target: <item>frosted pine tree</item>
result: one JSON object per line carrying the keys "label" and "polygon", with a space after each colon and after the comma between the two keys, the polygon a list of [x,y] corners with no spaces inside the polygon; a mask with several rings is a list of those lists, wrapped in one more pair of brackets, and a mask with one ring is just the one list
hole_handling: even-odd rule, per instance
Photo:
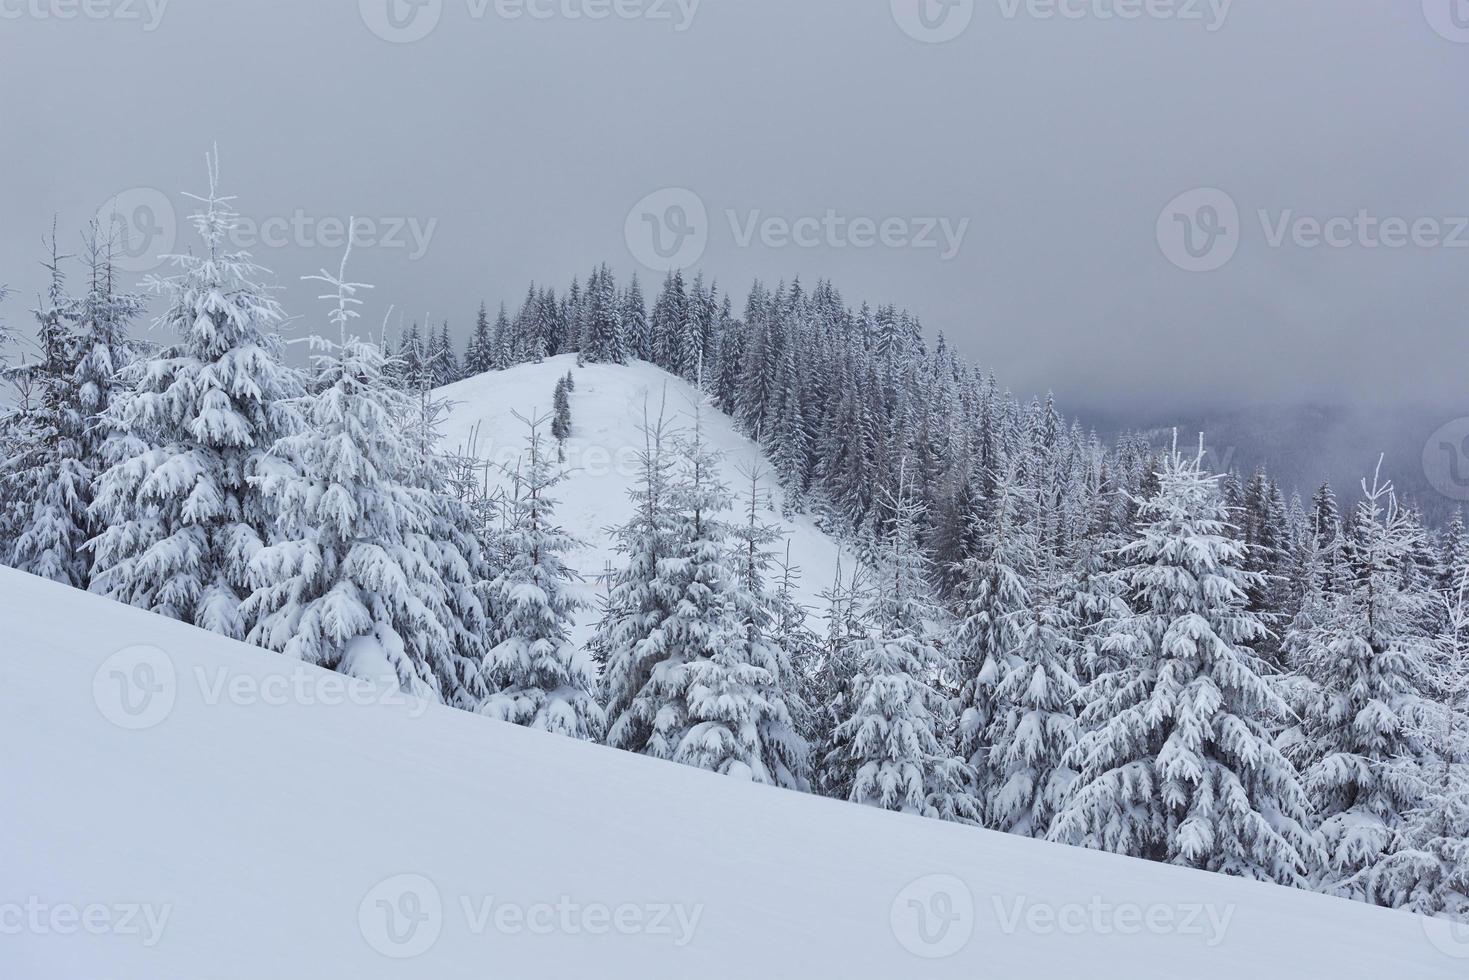
{"label": "frosted pine tree", "polygon": [[1075,674],[1076,653],[1075,622],[1059,600],[1059,574],[1051,559],[1038,554],[1024,564],[1026,578],[1022,580],[1026,600],[1020,608],[1008,611],[1000,632],[1015,644],[1001,660],[993,695],[994,714],[987,732],[988,751],[985,761],[990,789],[984,802],[986,827],[1029,836],[1043,837],[1065,801],[1076,774],[1066,761],[1079,736],[1075,702],[1080,689]]}
{"label": "frosted pine tree", "polygon": [[135,357],[130,336],[130,324],[146,309],[143,297],[119,290],[116,285],[112,254],[115,243],[111,238],[104,238],[99,223],[94,220],[88,231],[85,256],[89,279],[88,289],[78,305],[76,326],[79,346],[79,358],[74,377],[83,415],[88,421],[82,440],[86,459],[95,475],[134,449],[126,433],[118,432],[111,422],[114,407],[127,391],[122,375],[123,370]]}
{"label": "frosted pine tree", "polygon": [[15,511],[17,537],[0,559],[19,570],[74,587],[85,588],[88,578],[88,561],[83,547],[89,535],[88,506],[93,475],[87,464],[88,448],[85,442],[88,423],[75,376],[82,355],[79,302],[67,294],[53,227],[49,258],[45,264],[51,281],[42,305],[36,311],[40,358],[7,370],[6,379],[26,389],[34,401],[32,407],[21,415],[14,430],[15,443],[0,463],[0,494]]}
{"label": "frosted pine tree", "polygon": [[116,432],[107,417],[124,390],[118,371],[129,361],[128,324],[144,308],[139,296],[115,291],[110,254],[112,243],[102,238],[99,224],[94,219],[85,238],[85,261],[90,280],[85,295],[73,299],[65,294],[54,237],[51,260],[52,284],[44,307],[37,312],[42,359],[10,373],[11,380],[25,384],[36,399],[35,410],[26,414],[28,445],[0,457],[10,462],[0,479],[15,482],[13,511],[21,528],[9,560],[16,568],[84,589],[90,580],[90,556],[83,546],[98,530],[89,514],[96,477],[112,461],[143,448]]}
{"label": "frosted pine tree", "polygon": [[664,579],[674,587],[674,609],[663,625],[669,652],[665,681],[643,703],[655,730],[655,755],[665,747],[681,763],[759,782],[775,782],[775,775],[767,770],[758,732],[760,723],[775,709],[761,694],[776,683],[768,668],[749,661],[747,654],[764,654],[763,645],[747,645],[733,610],[734,583],[729,561],[729,527],[723,516],[732,504],[729,489],[720,479],[719,458],[703,441],[701,409],[696,405],[693,435],[675,442],[681,465],[672,489],[676,551],[660,563]]}
{"label": "frosted pine tree", "polygon": [[[717,614],[732,618],[726,629],[733,635],[690,664],[689,713],[694,723],[679,749],[680,760],[718,772],[793,789],[808,789],[808,744],[797,732],[795,718],[801,708],[792,689],[793,674],[789,653],[776,639],[778,601],[766,582],[772,560],[770,546],[784,536],[781,531],[760,521],[759,514],[765,497],[758,468],[749,472],[750,486],[743,522],[727,529],[729,550],[725,557],[730,567],[722,581],[723,593],[710,597],[722,607]],[[690,448],[690,468],[713,467],[716,459],[702,448],[697,436]],[[701,600],[704,587],[691,580],[684,607]],[[711,483],[707,499],[717,503],[719,491],[717,470],[702,478]],[[689,493],[697,494],[698,473],[690,474]],[[704,457],[708,463],[694,464],[697,457]]]}
{"label": "frosted pine tree", "polygon": [[572,420],[570,407],[571,377],[570,374],[559,379],[553,393],[553,407],[552,434],[559,444],[563,444],[571,433]]}
{"label": "frosted pine tree", "polygon": [[651,360],[653,355],[653,344],[644,296],[638,276],[635,271],[621,300],[620,307],[620,315],[626,352],[629,357],[645,360]]}
{"label": "frosted pine tree", "polygon": [[826,605],[825,618],[826,627],[818,655],[800,671],[800,696],[807,709],[805,734],[818,762],[815,768],[815,788],[821,795],[844,800],[850,796],[853,773],[850,769],[827,764],[836,748],[838,728],[853,714],[853,686],[858,670],[853,653],[854,648],[869,635],[870,597],[865,578],[867,569],[859,563],[844,581],[840,554],[833,583],[821,596]]}
{"label": "frosted pine tree", "polygon": [[1036,562],[1035,530],[1025,522],[1033,509],[1033,492],[1021,486],[1019,470],[1010,469],[996,489],[993,530],[981,545],[982,554],[965,562],[962,575],[965,583],[960,622],[952,638],[950,654],[959,673],[960,687],[957,703],[959,718],[958,738],[960,754],[974,772],[976,797],[984,802],[1001,780],[999,765],[991,765],[991,730],[997,718],[996,690],[1003,678],[1012,667],[1015,654],[1022,644],[1018,617],[1030,603],[1026,575]]}
{"label": "frosted pine tree", "polygon": [[474,377],[496,369],[496,359],[495,340],[488,317],[486,304],[481,303],[476,319],[475,327],[465,353],[463,372],[466,377]]}
{"label": "frosted pine tree", "polygon": [[299,375],[281,362],[277,329],[284,319],[278,302],[256,281],[262,271],[246,253],[229,250],[227,240],[238,219],[229,198],[219,196],[217,154],[209,158],[209,192],[191,222],[202,240],[202,254],[172,256],[178,274],[148,282],[169,304],[157,324],[178,333],[180,344],[124,370],[132,390],[113,409],[108,421],[147,448],[117,462],[99,477],[91,514],[104,529],[92,540],[95,562],[92,589],[122,601],[239,639],[249,630],[240,606],[251,590],[250,562],[269,541],[273,523],[258,481],[281,466],[271,447],[300,426],[294,400],[302,393]]}
{"label": "frosted pine tree", "polygon": [[276,529],[276,541],[254,553],[249,568],[254,589],[242,611],[253,624],[249,641],[315,665],[377,680],[389,675],[403,691],[466,708],[476,707],[487,693],[478,672],[478,648],[465,649],[465,638],[482,636],[485,627],[478,602],[463,601],[475,585],[468,572],[473,556],[445,561],[457,543],[441,524],[443,502],[434,492],[415,483],[414,472],[422,464],[399,422],[412,411],[408,396],[390,382],[382,351],[350,333],[362,284],[346,282],[347,249],[339,273],[306,277],[329,286],[335,340],[315,336],[311,393],[294,400],[305,426],[274,444],[282,463],[255,478]]}
{"label": "frosted pine tree", "polygon": [[581,348],[586,361],[596,363],[624,363],[627,357],[623,332],[621,309],[610,269],[604,265],[589,279],[586,292],[585,331]]}
{"label": "frosted pine tree", "polygon": [[874,614],[876,632],[854,644],[852,652],[858,669],[852,683],[851,715],[841,722],[833,736],[834,747],[824,761],[836,781],[850,787],[848,799],[859,804],[964,822],[979,822],[980,811],[968,788],[973,773],[954,753],[944,737],[946,708],[929,680],[941,672],[944,661],[926,636],[927,622],[934,609],[928,601],[924,561],[916,540],[918,509],[903,482],[891,504],[895,518],[884,547]]}
{"label": "frosted pine tree", "polygon": [[1399,759],[1394,768],[1420,802],[1405,814],[1397,847],[1364,878],[1366,897],[1377,904],[1432,915],[1442,915],[1469,924],[1469,569],[1465,569],[1453,589],[1444,595],[1444,653],[1431,678],[1438,697],[1427,722],[1415,735],[1435,747],[1439,760],[1430,766],[1413,759]]}
{"label": "frosted pine tree", "polygon": [[1439,652],[1433,639],[1420,630],[1431,599],[1426,591],[1407,584],[1403,567],[1422,535],[1411,516],[1399,507],[1391,486],[1374,477],[1353,515],[1348,550],[1352,573],[1341,586],[1345,589],[1320,616],[1320,621],[1293,645],[1298,668],[1315,690],[1303,708],[1301,729],[1291,743],[1297,745],[1308,787],[1320,817],[1319,834],[1326,851],[1321,886],[1347,895],[1363,897],[1375,866],[1399,846],[1405,816],[1421,803],[1413,770],[1432,761],[1432,745],[1422,734],[1431,728],[1431,668]]}
{"label": "frosted pine tree", "polygon": [[1244,548],[1231,533],[1216,481],[1201,472],[1202,456],[1187,460],[1175,450],[1164,461],[1158,493],[1138,503],[1138,536],[1119,552],[1119,589],[1129,613],[1104,622],[1104,649],[1119,659],[1086,688],[1082,721],[1087,730],[1067,760],[1080,771],[1074,791],[1049,832],[1053,839],[1159,861],[1288,884],[1299,882],[1315,846],[1305,826],[1309,804],[1294,767],[1274,746],[1266,724],[1287,709],[1262,674],[1266,667],[1251,646],[1262,638],[1265,628],[1247,606],[1253,576],[1243,570]]}
{"label": "frosted pine tree", "polygon": [[557,503],[551,493],[559,481],[538,431],[541,420],[523,420],[530,428],[526,454],[514,478],[516,485],[510,506],[509,526],[498,538],[504,553],[502,571],[488,584],[489,604],[497,613],[496,633],[501,639],[487,654],[483,671],[492,692],[480,712],[499,720],[583,740],[601,741],[606,719],[597,699],[596,664],[570,640],[573,616],[584,604],[573,591],[577,575],[564,564],[562,554],[578,542],[554,522]]}
{"label": "frosted pine tree", "polygon": [[442,387],[460,380],[461,370],[458,358],[455,352],[447,321],[442,323],[440,331],[431,344],[434,387]]}
{"label": "frosted pine tree", "polygon": [[615,575],[609,589],[608,612],[595,643],[606,659],[604,678],[608,723],[607,744],[637,753],[671,756],[671,748],[655,728],[656,705],[673,682],[676,668],[664,627],[678,600],[676,585],[667,578],[667,561],[676,555],[678,546],[670,498],[672,477],[666,422],[661,412],[656,422],[644,421],[645,447],[639,455],[640,475],[629,493],[635,509],[631,520],[614,531],[618,549],[626,563]]}

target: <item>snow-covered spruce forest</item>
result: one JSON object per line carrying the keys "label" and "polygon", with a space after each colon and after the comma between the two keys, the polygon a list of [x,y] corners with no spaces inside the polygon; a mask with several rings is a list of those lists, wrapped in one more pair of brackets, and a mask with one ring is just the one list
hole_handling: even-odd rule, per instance
{"label": "snow-covered spruce forest", "polygon": [[[308,367],[286,355],[286,314],[251,257],[228,249],[233,205],[212,189],[192,221],[199,241],[136,293],[117,279],[95,226],[79,256],[45,255],[52,286],[36,305],[34,341],[12,321],[6,333],[0,555],[10,566],[338,671],[375,677],[390,670],[404,690],[495,719],[797,791],[1469,921],[1469,540],[1462,521],[1431,529],[1373,473],[1342,513],[1330,486],[1295,495],[1263,473],[1217,476],[1194,438],[1158,447],[1137,436],[1106,446],[1048,401],[1022,403],[895,307],[852,309],[830,284],[753,286],[740,309],[710,281],[671,274],[648,308],[636,276],[619,285],[606,265],[564,290],[531,287],[516,311],[481,309],[466,351],[456,351],[447,327],[413,326],[384,350],[347,263],[315,278],[324,302],[290,328],[311,336]],[[474,457],[440,449],[444,384],[570,353],[581,363],[651,362],[704,392],[692,424],[674,424],[653,405],[631,487],[634,517],[615,531],[621,562],[611,570],[569,568],[564,557],[582,530],[557,524],[562,441],[577,428],[575,368],[526,413],[524,453],[505,490]],[[800,604],[780,522],[800,511],[861,557],[824,588],[824,609]],[[764,447],[769,471],[731,471],[702,429],[719,412]],[[573,617],[592,611],[598,624],[589,643],[573,643]],[[156,295],[156,332],[143,333],[144,292]]]}

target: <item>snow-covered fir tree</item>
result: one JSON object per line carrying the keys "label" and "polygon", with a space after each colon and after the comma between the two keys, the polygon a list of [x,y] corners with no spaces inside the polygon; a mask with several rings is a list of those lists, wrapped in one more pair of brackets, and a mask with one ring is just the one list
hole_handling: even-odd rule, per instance
{"label": "snow-covered fir tree", "polygon": [[[648,418],[645,406],[645,446],[639,454],[639,477],[629,492],[635,510],[630,520],[613,532],[625,564],[616,573],[609,590],[609,614],[603,621],[596,644],[606,659],[603,677],[608,723],[607,744],[638,753],[670,757],[677,740],[670,744],[661,719],[656,719],[658,705],[675,683],[670,675],[678,668],[668,644],[665,625],[678,600],[676,589],[667,578],[667,562],[680,552],[671,500],[672,474],[668,424],[661,408],[656,421]],[[681,733],[684,719],[669,719]]]}
{"label": "snow-covered fir tree", "polygon": [[850,787],[848,799],[859,804],[965,822],[979,822],[981,812],[968,787],[973,774],[945,739],[946,707],[932,680],[943,672],[944,660],[927,636],[928,620],[935,610],[928,600],[924,561],[916,541],[917,505],[903,488],[892,506],[895,517],[884,546],[872,634],[854,644],[852,652],[858,670],[852,681],[851,714],[838,725],[825,765],[842,773],[835,780]]}
{"label": "snow-covered fir tree", "polygon": [[494,633],[499,640],[487,654],[483,672],[492,692],[480,712],[503,721],[582,740],[601,741],[606,718],[598,700],[596,664],[571,641],[572,616],[584,605],[573,589],[578,576],[564,564],[563,553],[577,544],[575,539],[555,523],[554,487],[560,482],[539,431],[542,420],[525,420],[530,430],[525,455],[513,478],[507,528],[499,537],[503,555],[500,573],[488,584],[489,604],[498,615]]}
{"label": "snow-covered fir tree", "polygon": [[1191,461],[1175,450],[1165,459],[1156,495],[1139,502],[1137,537],[1121,549],[1117,578],[1128,612],[1103,623],[1104,649],[1119,658],[1084,691],[1082,721],[1086,729],[1067,761],[1079,771],[1073,791],[1049,832],[1054,839],[1164,862],[1290,884],[1300,882],[1316,850],[1307,826],[1309,804],[1296,769],[1274,746],[1268,726],[1287,709],[1264,675],[1267,667],[1252,647],[1265,636],[1265,627],[1247,605],[1256,577],[1243,569],[1247,549],[1234,537],[1216,479],[1202,473],[1203,450]]}
{"label": "snow-covered fir tree", "polygon": [[1378,904],[1469,922],[1469,570],[1462,570],[1457,584],[1443,593],[1444,615],[1443,656],[1435,663],[1431,680],[1438,697],[1426,720],[1415,733],[1421,741],[1434,745],[1439,759],[1433,764],[1405,757],[1388,766],[1410,789],[1419,802],[1403,815],[1401,830],[1392,853],[1378,863],[1364,878],[1365,898]]}
{"label": "snow-covered fir tree", "polygon": [[431,346],[431,360],[433,368],[433,379],[435,387],[442,387],[457,381],[461,378],[461,369],[458,358],[455,352],[447,321],[444,321]]}
{"label": "snow-covered fir tree", "polygon": [[89,419],[81,402],[76,373],[82,355],[79,302],[66,293],[64,272],[53,229],[46,266],[50,280],[48,291],[36,313],[40,358],[7,370],[7,379],[27,389],[34,402],[12,422],[13,446],[0,463],[0,496],[15,510],[16,536],[0,560],[22,571],[82,589],[90,578],[85,545],[90,524],[87,512],[94,475],[88,467],[88,448],[84,443]]}
{"label": "snow-covered fir tree", "polygon": [[[1005,547],[998,548],[991,567],[983,570],[994,577],[997,600],[991,612],[1001,618],[994,638],[1004,646],[990,663],[994,670],[990,702],[991,718],[982,739],[987,749],[969,757],[986,792],[983,801],[986,827],[1029,836],[1044,836],[1066,799],[1076,773],[1066,762],[1080,734],[1074,703],[1077,696],[1075,622],[1061,600],[1059,571],[1022,521],[1012,520]],[[1021,601],[1009,609],[1005,594],[1013,589]],[[989,680],[982,670],[976,681]]]}
{"label": "snow-covered fir tree", "polygon": [[1355,509],[1348,542],[1350,575],[1313,625],[1292,644],[1300,672],[1313,687],[1301,713],[1300,730],[1292,741],[1318,814],[1326,861],[1319,874],[1322,886],[1353,896],[1364,896],[1376,865],[1400,847],[1404,816],[1421,803],[1413,771],[1433,761],[1433,748],[1423,735],[1432,719],[1430,670],[1439,653],[1434,639],[1421,631],[1431,596],[1404,577],[1404,565],[1422,535],[1410,515],[1399,506],[1391,486],[1376,478],[1363,484],[1364,497]]}
{"label": "snow-covered fir tree", "polygon": [[558,444],[564,443],[571,433],[572,420],[570,407],[571,375],[569,373],[559,379],[553,393],[553,417],[551,427],[552,436],[557,440]]}
{"label": "snow-covered fir tree", "polygon": [[363,284],[346,281],[347,249],[339,273],[307,277],[327,285],[334,338],[315,337],[311,391],[293,402],[305,425],[273,445],[281,463],[255,478],[273,524],[275,541],[253,553],[249,565],[253,591],[244,607],[251,642],[315,665],[373,679],[391,676],[403,691],[469,709],[477,707],[488,693],[479,672],[480,639],[487,630],[478,601],[463,601],[476,587],[470,574],[476,555],[445,559],[457,542],[443,522],[444,501],[413,478],[422,463],[400,425],[413,412],[408,396],[389,382],[384,355],[376,346],[350,333]]}
{"label": "snow-covered fir tree", "polygon": [[603,264],[588,281],[584,327],[585,331],[580,348],[586,361],[597,363],[625,363],[627,356],[622,321],[622,310],[617,297],[614,280],[609,268]]}
{"label": "snow-covered fir tree", "polygon": [[463,372],[466,377],[473,377],[492,371],[498,366],[497,361],[494,335],[488,317],[486,304],[481,303],[476,318],[476,323],[465,354],[463,365]]}
{"label": "snow-covered fir tree", "polygon": [[792,635],[788,577],[783,595],[768,582],[774,558],[771,549],[785,534],[760,518],[768,501],[758,466],[747,473],[749,484],[743,504],[743,519],[728,527],[728,560],[732,568],[724,612],[732,616],[737,638],[702,663],[694,663],[691,714],[703,720],[685,739],[689,754],[701,755],[704,767],[794,789],[808,789],[809,744],[799,733],[796,719],[805,711],[794,688],[791,652],[781,639]]}
{"label": "snow-covered fir tree", "polygon": [[961,678],[957,706],[959,714],[958,737],[960,753],[974,773],[976,798],[984,803],[996,789],[999,767],[991,764],[993,730],[999,713],[995,695],[1002,680],[1014,666],[1016,651],[1021,647],[1020,616],[1030,604],[1029,588],[1025,576],[1036,566],[1034,530],[1026,524],[1029,505],[1033,503],[1033,492],[1019,485],[1019,472],[1011,470],[1011,479],[1003,482],[994,506],[994,526],[982,548],[984,554],[969,559],[963,571],[966,582],[959,623],[952,637],[950,655]]}
{"label": "snow-covered fir tree", "polygon": [[202,242],[201,254],[172,256],[178,274],[147,282],[168,304],[157,325],[177,333],[180,343],[123,371],[129,390],[109,414],[109,423],[135,441],[141,450],[116,462],[98,478],[91,512],[102,531],[91,541],[95,562],[91,588],[119,600],[242,640],[250,626],[240,607],[252,590],[250,562],[273,535],[272,519],[259,481],[281,466],[271,447],[300,426],[295,399],[302,393],[300,374],[282,364],[278,329],[284,318],[278,302],[258,281],[261,271],[247,253],[230,250],[226,243],[238,220],[230,199],[219,195],[217,155],[209,158],[209,192],[191,221]]}

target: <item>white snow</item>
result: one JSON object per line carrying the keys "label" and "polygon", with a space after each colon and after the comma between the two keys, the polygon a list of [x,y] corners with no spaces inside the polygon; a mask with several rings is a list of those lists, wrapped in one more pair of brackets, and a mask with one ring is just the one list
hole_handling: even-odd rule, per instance
{"label": "white snow", "polygon": [[145,612],[0,568],[0,977],[51,980],[475,978],[965,978],[1189,978],[1193,980],[1461,978],[1469,974],[1469,934],[1411,916],[1293,890],[1157,865],[784,792],[408,701]]}
{"label": "white snow", "polygon": [[[526,427],[512,416],[550,416],[556,380],[572,370],[576,388],[571,393],[572,433],[565,443],[567,480],[552,491],[560,502],[556,521],[586,542],[586,547],[568,552],[566,562],[592,584],[608,562],[621,563],[607,529],[625,523],[633,509],[627,493],[638,475],[637,455],[644,447],[644,407],[651,422],[657,420],[661,407],[673,427],[690,428],[697,391],[682,380],[647,362],[635,361],[625,365],[590,364],[577,369],[575,355],[564,355],[471,378],[440,389],[435,393],[453,404],[442,428],[441,446],[447,451],[468,452],[491,463],[492,485],[508,484],[501,467],[514,467],[525,449]],[[825,604],[818,596],[832,586],[841,547],[806,517],[782,518],[774,473],[760,448],[736,430],[731,419],[709,406],[704,413],[705,437],[711,448],[723,454],[722,475],[736,496],[736,510],[748,491],[748,480],[740,479],[739,468],[759,464],[766,473],[764,488],[771,491],[775,509],[765,518],[787,529],[793,562],[802,568],[798,599],[810,609],[811,628],[821,630]],[[578,616],[578,640],[584,640],[598,613],[594,602]],[[842,560],[843,576],[850,576],[855,562],[849,555]],[[542,430],[551,445],[549,417]],[[776,548],[783,560],[784,546]]]}

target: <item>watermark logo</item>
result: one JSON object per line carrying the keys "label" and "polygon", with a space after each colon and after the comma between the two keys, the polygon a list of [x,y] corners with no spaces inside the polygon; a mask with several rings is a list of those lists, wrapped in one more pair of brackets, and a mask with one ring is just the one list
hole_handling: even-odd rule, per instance
{"label": "watermark logo", "polygon": [[[350,238],[353,248],[405,252],[408,261],[416,261],[426,256],[438,227],[438,218],[424,220],[414,216],[361,216],[351,219],[330,215],[313,215],[298,207],[289,213],[259,218],[237,214],[226,233],[226,244],[230,250],[252,252],[262,248],[275,249],[286,248],[342,250]],[[104,235],[112,237],[115,267],[124,272],[143,273],[160,269],[176,249],[179,235],[178,213],[169,197],[157,189],[137,187],[119,193],[103,204],[96,216]]]}
{"label": "watermark logo", "polygon": [[902,947],[910,953],[923,959],[939,959],[953,956],[964,948],[973,936],[975,924],[975,906],[973,894],[962,880],[952,875],[936,874],[917,879],[900,891],[893,901],[890,912],[890,925],[894,936]]}
{"label": "watermark logo", "polygon": [[1157,241],[1165,257],[1176,266],[1190,272],[1210,272],[1221,268],[1233,258],[1241,242],[1241,226],[1239,209],[1229,194],[1217,188],[1199,188],[1179,195],[1169,202],[1158,218],[1156,228]]}
{"label": "watermark logo", "polygon": [[174,250],[177,236],[177,215],[169,196],[154,188],[139,187],[126,190],[112,197],[99,208],[96,218],[104,239],[110,238],[113,249],[113,264],[118,270],[133,273],[146,272],[159,267],[162,256]]}
{"label": "watermark logo", "polygon": [[[1469,248],[1469,216],[1383,216],[1363,207],[1351,214],[1310,215],[1288,208],[1280,210],[1258,209],[1256,214],[1264,247],[1275,250],[1290,248],[1303,251],[1360,249],[1366,251],[1416,249],[1425,250]],[[1244,240],[1245,226],[1234,198],[1217,188],[1201,188],[1179,195],[1162,210],[1156,226],[1157,241],[1165,257],[1176,266],[1189,272],[1213,272],[1233,259]]]}
{"label": "watermark logo", "polygon": [[[959,254],[971,224],[970,218],[889,215],[880,217],[849,213],[830,208],[821,213],[790,215],[769,214],[760,209],[739,210],[731,208],[723,211],[733,245],[741,249],[757,246],[775,250],[790,248],[843,250],[877,248],[936,252],[941,261],[951,261]],[[687,188],[667,188],[644,197],[628,214],[624,227],[625,239],[634,258],[648,268],[662,272],[688,268],[697,262],[707,249],[713,228],[704,200]]]}
{"label": "watermark logo", "polygon": [[154,646],[140,645],[126,648],[111,655],[100,665],[93,678],[93,699],[104,718],[121,728],[134,731],[152,728],[163,722],[173,710],[178,694],[177,674],[171,658],[162,650]]}
{"label": "watermark logo", "polygon": [[954,40],[964,33],[972,22],[975,11],[975,0],[890,0],[892,15],[899,28],[910,37],[922,43],[939,44]]}
{"label": "watermark logo", "polygon": [[24,19],[66,21],[81,19],[97,21],[106,20],[128,23],[139,23],[145,33],[155,31],[161,23],[170,0],[0,0],[0,20],[15,20]]}
{"label": "watermark logo", "polygon": [[1442,37],[1452,42],[1469,44],[1469,0],[1422,0],[1424,16],[1432,29]]}
{"label": "watermark logo", "polygon": [[362,935],[370,947],[382,955],[396,959],[406,959],[419,956],[430,950],[439,939],[443,926],[443,903],[437,887],[425,876],[414,874],[401,874],[384,880],[372,888],[361,900],[358,911],[358,924]]}
{"label": "watermark logo", "polygon": [[1469,923],[1459,921],[1425,916],[1422,920],[1424,931],[1430,943],[1436,950],[1453,959],[1469,960]]}
{"label": "watermark logo", "polygon": [[359,0],[359,12],[364,23],[374,35],[391,43],[412,43],[427,37],[437,26],[442,15],[444,0]]}
{"label": "watermark logo", "polygon": [[1423,471],[1431,486],[1444,497],[1456,501],[1469,501],[1469,417],[1462,417],[1444,424],[1430,436],[1423,449]]}
{"label": "watermark logo", "polygon": [[686,947],[694,940],[705,906],[663,902],[584,902],[563,894],[553,901],[520,902],[491,895],[463,895],[447,906],[434,882],[419,874],[399,874],[374,885],[358,905],[358,925],[365,940],[375,951],[395,959],[413,958],[430,951],[448,926],[458,934],[473,936],[648,936],[666,939],[676,948]]}
{"label": "watermark logo", "polygon": [[704,254],[710,238],[710,224],[707,209],[699,195],[685,188],[666,188],[645,196],[628,212],[624,229],[625,239],[634,258],[649,268],[663,273],[694,266]]}

